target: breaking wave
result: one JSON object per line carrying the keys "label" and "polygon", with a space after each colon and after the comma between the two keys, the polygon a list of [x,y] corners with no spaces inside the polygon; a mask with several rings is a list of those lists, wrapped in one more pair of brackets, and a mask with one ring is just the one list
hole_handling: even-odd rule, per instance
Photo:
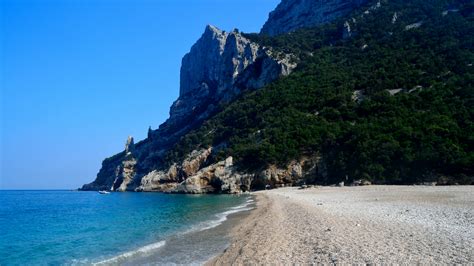
{"label": "breaking wave", "polygon": [[91,264],[94,265],[115,265],[119,263],[127,260],[138,255],[144,255],[149,254],[164,246],[166,243],[166,241],[161,241],[151,244],[147,245],[132,251],[126,252],[114,257],[95,263]]}

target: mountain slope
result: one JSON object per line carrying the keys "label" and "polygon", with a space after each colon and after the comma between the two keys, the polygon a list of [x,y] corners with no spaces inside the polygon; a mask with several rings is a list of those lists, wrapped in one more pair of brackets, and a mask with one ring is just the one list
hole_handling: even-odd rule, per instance
{"label": "mountain slope", "polygon": [[[294,31],[273,37],[263,34],[225,33],[209,26],[200,41],[219,42],[217,52],[195,48],[194,56],[183,59],[183,65],[196,65],[202,58],[215,59],[217,68],[208,70],[198,67],[183,76],[192,81],[183,83],[180,97],[172,109],[170,120],[155,131],[150,131],[147,139],[137,144],[129,143],[125,151],[105,160],[96,180],[82,189],[98,189],[111,188],[121,190],[180,192],[192,193],[231,192],[305,182],[326,184],[363,179],[378,183],[407,184],[432,181],[443,183],[472,183],[474,175],[474,141],[473,36],[473,4],[468,1],[371,1],[345,16],[332,18],[332,23]],[[224,49],[237,49],[237,57],[228,56]],[[200,85],[187,88],[188,83]]]}
{"label": "mountain slope", "polygon": [[[251,93],[235,102],[208,122],[200,129],[189,134],[176,146],[170,160],[176,160],[191,149],[226,144],[226,149],[221,151],[215,162],[232,155],[242,172],[257,172],[271,165],[283,167],[303,157],[314,156],[323,160],[325,170],[316,174],[308,173],[306,180],[326,184],[363,179],[379,183],[407,184],[432,181],[443,183],[472,183],[474,174],[474,133],[473,44],[474,39],[472,5],[466,2],[429,1],[390,1],[381,3],[380,7],[363,10],[346,21],[323,27],[303,30],[273,38],[256,35],[247,36],[264,45],[299,55],[301,60],[295,73],[274,83],[262,90]],[[343,39],[344,26],[347,22],[352,24],[352,39]]]}
{"label": "mountain slope", "polygon": [[273,36],[294,31],[303,28],[312,27],[333,21],[350,13],[356,8],[368,1],[366,0],[334,0],[330,1],[316,0],[283,0],[274,11],[269,14],[269,18],[262,28],[261,33],[267,35]]}
{"label": "mountain slope", "polygon": [[[126,149],[131,145],[134,151],[124,151],[104,160],[95,181],[83,186],[82,190],[97,190],[108,189],[120,191],[133,191],[140,185],[143,177],[157,169],[163,168],[163,161],[169,149],[178,141],[180,137],[199,126],[208,118],[219,111],[217,105],[228,103],[241,94],[243,90],[258,89],[282,76],[288,75],[296,66],[291,60],[290,56],[280,53],[274,53],[269,49],[249,40],[237,31],[225,32],[209,24],[201,37],[191,49],[189,53],[184,56],[181,69],[181,82],[179,98],[171,106],[169,119],[156,130],[149,130],[147,139],[133,145],[133,138],[127,141]],[[173,182],[181,181],[187,176],[182,172],[172,178]]]}

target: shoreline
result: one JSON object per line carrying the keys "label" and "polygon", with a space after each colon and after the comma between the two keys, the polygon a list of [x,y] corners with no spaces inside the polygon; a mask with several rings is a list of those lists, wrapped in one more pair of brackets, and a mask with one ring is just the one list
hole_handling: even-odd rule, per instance
{"label": "shoreline", "polygon": [[256,207],[233,228],[230,234],[231,242],[227,249],[220,255],[209,260],[205,265],[250,264],[281,264],[350,263],[362,264],[375,263],[380,264],[403,263],[474,264],[474,186],[433,187],[417,186],[368,186],[366,187],[345,187],[341,188],[319,187],[302,190],[295,188],[284,188],[253,193],[257,200]]}
{"label": "shoreline", "polygon": [[[120,254],[114,257],[105,259],[92,264],[95,265],[143,265],[166,264],[173,264],[177,263],[184,264],[203,264],[210,259],[223,252],[231,241],[230,232],[255,209],[256,200],[254,195],[238,195],[246,198],[245,202],[228,208],[224,211],[220,212],[212,218],[200,223],[196,224],[189,228],[180,232],[175,233],[166,237],[159,242],[144,246],[134,250]],[[188,250],[185,255],[181,253]]]}

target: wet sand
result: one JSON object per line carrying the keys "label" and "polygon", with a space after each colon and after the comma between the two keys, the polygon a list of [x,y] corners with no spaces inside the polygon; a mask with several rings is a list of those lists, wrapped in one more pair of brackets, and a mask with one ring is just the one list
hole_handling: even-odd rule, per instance
{"label": "wet sand", "polygon": [[474,186],[440,187],[408,186],[367,186],[369,187],[313,188],[302,190],[295,188],[286,188],[255,193],[257,200],[257,208],[235,226],[231,233],[231,244],[221,255],[207,262],[208,265],[249,264],[299,264],[332,263],[343,264],[396,263],[412,264],[416,263],[429,264],[474,264]]}

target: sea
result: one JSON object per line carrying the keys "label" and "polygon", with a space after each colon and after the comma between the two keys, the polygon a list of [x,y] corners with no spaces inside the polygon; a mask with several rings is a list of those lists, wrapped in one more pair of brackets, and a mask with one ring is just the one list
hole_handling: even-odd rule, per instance
{"label": "sea", "polygon": [[254,206],[254,201],[251,195],[183,195],[152,193],[111,193],[106,195],[95,192],[65,191],[12,191],[2,190],[0,194],[0,265],[148,265],[201,264],[222,252],[229,243],[230,220],[251,210]]}

